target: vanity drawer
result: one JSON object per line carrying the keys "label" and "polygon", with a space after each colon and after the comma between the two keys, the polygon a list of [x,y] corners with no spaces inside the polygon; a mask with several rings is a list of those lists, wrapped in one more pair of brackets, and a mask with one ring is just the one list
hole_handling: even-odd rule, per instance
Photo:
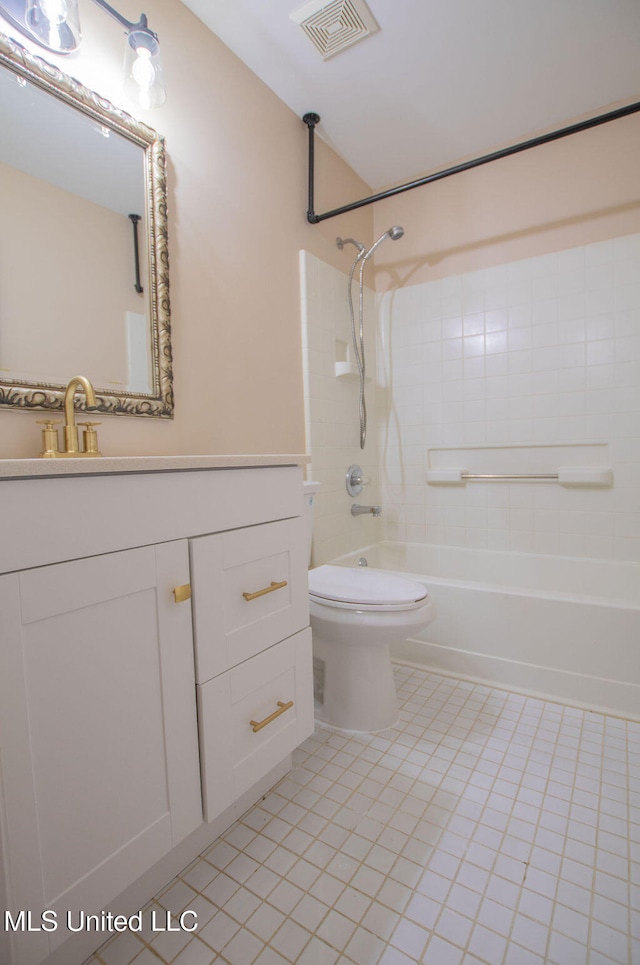
{"label": "vanity drawer", "polygon": [[311,641],[311,630],[307,628],[239,666],[197,687],[203,800],[205,821],[209,822],[228,807],[312,733],[314,728]]}
{"label": "vanity drawer", "polygon": [[197,538],[190,540],[191,575],[197,682],[201,684],[246,660],[308,625],[308,599],[306,524],[304,516]]}

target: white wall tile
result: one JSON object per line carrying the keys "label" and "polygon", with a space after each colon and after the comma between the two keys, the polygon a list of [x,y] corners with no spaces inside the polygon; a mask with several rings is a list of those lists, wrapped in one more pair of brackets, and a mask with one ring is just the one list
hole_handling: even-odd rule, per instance
{"label": "white wall tile", "polygon": [[[640,282],[640,235],[633,235],[420,285],[386,298],[387,339],[411,329],[411,350],[381,361],[387,372],[390,397],[379,413],[381,440],[390,433],[388,422],[394,421],[394,448],[384,448],[382,501],[394,521],[393,538],[405,538],[409,527],[426,541],[557,554],[640,560],[640,535],[635,527],[640,499]],[[425,523],[409,521],[404,482],[424,481],[428,447],[496,443],[563,443],[568,441],[609,443],[616,488],[586,494],[552,487],[500,487],[478,484],[460,491],[424,489]],[[415,355],[423,343],[422,402],[401,402],[403,387],[416,384]],[[503,513],[461,513],[481,487],[488,493],[489,506]],[[430,304],[429,326],[415,306]],[[423,449],[415,438],[420,419],[424,428]],[[384,484],[385,471],[395,478],[393,488]],[[618,500],[615,529],[612,499]],[[438,356],[438,321],[442,338]]]}
{"label": "white wall tile", "polygon": [[[404,288],[378,298],[378,337],[373,332],[373,294],[367,291],[368,371],[377,377],[368,387],[369,429],[367,450],[359,452],[356,385],[335,380],[334,359],[350,340],[345,275],[304,253],[303,306],[308,446],[312,456],[311,475],[323,481],[323,491],[316,503],[316,564],[383,537],[535,552],[640,560],[637,508],[640,501],[640,284],[636,280],[640,251],[640,234]],[[428,447],[491,444],[564,443],[568,441],[609,443],[616,488],[587,494],[550,487],[475,485],[461,491],[435,490],[424,485]],[[351,462],[361,462],[375,483],[358,500],[383,503],[382,519],[350,518],[343,473]],[[484,515],[470,510],[479,504],[493,509]]]}

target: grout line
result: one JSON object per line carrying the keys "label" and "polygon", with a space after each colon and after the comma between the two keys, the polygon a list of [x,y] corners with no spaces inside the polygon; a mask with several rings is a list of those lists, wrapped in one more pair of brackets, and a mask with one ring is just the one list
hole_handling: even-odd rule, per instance
{"label": "grout line", "polygon": [[[146,948],[161,962],[176,961],[190,946],[211,948],[212,962],[230,965],[244,946],[248,965],[271,952],[292,963],[311,954],[312,945],[323,940],[344,963],[355,961],[346,949],[368,941],[377,962],[415,953],[411,961],[430,961],[443,943],[460,954],[497,965],[488,948],[504,962],[525,943],[515,929],[520,920],[547,930],[543,962],[555,962],[554,935],[572,949],[571,914],[584,915],[559,896],[560,882],[579,888],[575,875],[590,873],[586,960],[592,945],[596,906],[596,875],[599,857],[606,856],[603,872],[619,882],[620,828],[629,842],[631,809],[636,798],[630,754],[640,754],[640,730],[636,723],[505,690],[397,665],[394,673],[402,707],[398,725],[378,735],[347,735],[322,726],[294,752],[293,768],[281,781],[159,892],[154,901],[179,902],[184,888],[185,908],[198,897],[213,911],[203,930],[221,915],[234,925],[229,937],[214,928],[206,938],[196,935],[167,957],[143,937],[136,958]],[[631,955],[631,848],[626,847],[627,946]],[[456,936],[443,926],[449,912],[460,916],[469,932]],[[422,910],[409,910],[414,899],[439,904],[428,926]],[[114,937],[90,959],[96,965],[109,965]],[[521,912],[524,894],[549,904],[549,915],[533,905]],[[265,927],[252,917],[261,910],[276,924],[267,941]],[[544,881],[530,888],[533,872],[551,876],[552,892],[544,893]],[[507,930],[490,917],[492,910],[510,917]],[[228,885],[216,900],[205,893],[226,880]],[[427,888],[427,877],[443,889],[439,895]],[[383,913],[386,924],[376,927],[371,917]],[[451,904],[456,886],[467,889]],[[601,922],[622,937],[616,923]],[[224,950],[236,941],[231,958]],[[477,946],[480,934],[489,945]]]}

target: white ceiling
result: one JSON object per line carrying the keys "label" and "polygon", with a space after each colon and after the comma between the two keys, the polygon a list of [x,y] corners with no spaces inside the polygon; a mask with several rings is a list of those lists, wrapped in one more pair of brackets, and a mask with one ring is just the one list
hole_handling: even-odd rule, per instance
{"label": "white ceiling", "polygon": [[368,0],[381,30],[325,62],[299,26],[289,19],[290,13],[304,5],[304,0],[183,0],[272,90],[300,116],[312,110],[322,116],[317,131],[375,190],[533,136],[542,130],[562,127],[584,114],[597,114],[616,102],[640,101],[640,0]]}

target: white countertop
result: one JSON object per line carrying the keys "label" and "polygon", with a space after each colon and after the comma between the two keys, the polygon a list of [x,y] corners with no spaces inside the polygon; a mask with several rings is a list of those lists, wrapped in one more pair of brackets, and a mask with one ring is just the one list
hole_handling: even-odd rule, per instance
{"label": "white countertop", "polygon": [[0,481],[8,479],[87,475],[104,475],[112,473],[138,473],[279,466],[306,465],[311,457],[301,454],[256,454],[250,455],[143,456],[104,457],[90,458],[64,458],[0,459]]}

